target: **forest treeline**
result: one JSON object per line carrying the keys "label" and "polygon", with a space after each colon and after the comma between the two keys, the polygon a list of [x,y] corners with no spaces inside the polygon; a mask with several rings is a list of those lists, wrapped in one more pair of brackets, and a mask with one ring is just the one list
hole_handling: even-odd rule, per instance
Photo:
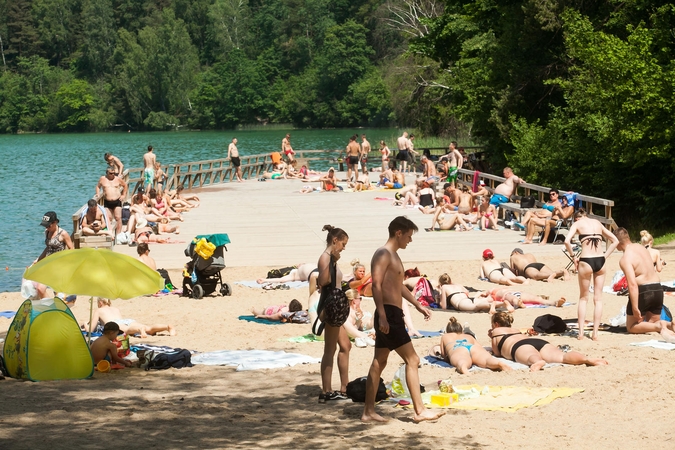
{"label": "forest treeline", "polygon": [[495,167],[508,164],[529,181],[616,200],[616,220],[622,225],[671,229],[675,200],[675,160],[673,156],[675,91],[675,4],[663,1],[491,0],[0,0],[0,47],[3,56],[0,77],[0,132],[134,130],[160,130],[177,128],[223,129],[245,124],[289,123],[299,127],[407,126],[431,135],[444,135],[484,145]]}

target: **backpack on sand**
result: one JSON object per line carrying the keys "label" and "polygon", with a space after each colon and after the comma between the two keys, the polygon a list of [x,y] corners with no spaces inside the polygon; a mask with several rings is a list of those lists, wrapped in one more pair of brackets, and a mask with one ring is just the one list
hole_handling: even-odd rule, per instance
{"label": "backpack on sand", "polygon": [[[365,402],[367,377],[361,377],[352,381],[347,384],[346,391],[347,396],[354,402]],[[376,401],[378,402],[387,398],[388,396],[385,385],[382,378],[380,378],[378,389],[376,396]]]}
{"label": "backpack on sand", "polygon": [[162,370],[172,368],[192,367],[191,358],[191,354],[189,350],[181,349],[177,349],[173,352],[162,353],[154,352],[150,355],[146,354],[147,362],[145,369],[147,371],[151,369]]}

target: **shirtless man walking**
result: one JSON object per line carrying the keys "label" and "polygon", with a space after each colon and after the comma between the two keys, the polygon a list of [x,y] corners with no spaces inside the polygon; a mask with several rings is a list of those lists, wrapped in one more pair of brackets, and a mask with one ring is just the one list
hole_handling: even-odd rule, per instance
{"label": "shirtless man walking", "polygon": [[447,182],[451,182],[453,186],[456,186],[456,182],[459,169],[463,166],[463,158],[461,154],[457,149],[457,142],[453,141],[450,144],[448,153],[444,157],[448,159],[448,169]]}
{"label": "shirtless man walking", "polygon": [[617,249],[624,252],[619,264],[624,273],[628,286],[629,298],[626,308],[626,326],[629,333],[642,334],[653,332],[660,333],[666,342],[675,343],[675,332],[673,332],[673,323],[661,320],[661,312],[663,304],[663,288],[660,283],[660,279],[654,267],[651,256],[646,248],[639,244],[631,242],[629,234],[625,228],[619,228],[613,233],[619,241]]}
{"label": "shirtless man walking", "polygon": [[127,188],[127,184],[120,178],[115,176],[113,167],[107,167],[105,176],[101,176],[96,187],[96,194],[100,195],[102,189],[103,201],[104,206],[108,211],[108,217],[114,217],[116,222],[115,238],[122,232],[122,199],[126,198]]}
{"label": "shirtless man walking", "polygon": [[429,320],[432,312],[422,307],[411,292],[403,285],[404,275],[403,265],[397,253],[398,249],[405,249],[412,240],[412,234],[417,231],[417,226],[405,217],[399,216],[388,225],[389,237],[384,246],[376,250],[371,262],[373,296],[376,307],[374,322],[376,333],[374,358],[368,374],[366,389],[365,407],[361,418],[362,422],[384,422],[388,420],[375,412],[375,400],[381,373],[386,366],[390,351],[395,350],[406,364],[406,380],[414,406],[415,414],[412,420],[417,423],[424,421],[435,420],[444,415],[445,411],[432,411],[425,408],[421,397],[418,370],[420,360],[412,344],[405,326],[402,308],[402,298],[404,298]]}
{"label": "shirtless man walking", "polygon": [[156,160],[156,156],[153,152],[153,146],[149,145],[146,153],[143,157],[144,167],[144,184],[146,195],[153,186],[154,176],[154,171]]}
{"label": "shirtless man walking", "polygon": [[490,199],[490,203],[496,207],[503,203],[507,203],[517,187],[518,183],[525,183],[526,181],[514,175],[513,170],[509,167],[502,169],[505,181],[496,187],[492,196]]}
{"label": "shirtless man walking", "polygon": [[282,151],[282,152],[288,159],[289,163],[294,160],[294,157],[295,153],[291,146],[290,142],[290,138],[291,136],[289,132],[282,141],[281,147]]}
{"label": "shirtless man walking", "polygon": [[351,181],[351,177],[352,169],[354,172],[354,179],[356,180],[358,173],[358,165],[361,149],[358,143],[356,141],[357,137],[358,136],[354,135],[349,139],[349,143],[346,148],[347,175],[347,181]]}
{"label": "shirtless man walking", "polygon": [[403,132],[402,136],[397,139],[397,144],[398,152],[396,156],[396,160],[400,161],[400,171],[405,173],[409,156],[409,146],[410,142],[408,138],[408,132]]}
{"label": "shirtless man walking", "polygon": [[367,139],[365,134],[362,134],[361,137],[362,141],[361,146],[361,152],[360,157],[362,169],[362,173],[368,173],[367,168],[367,160],[369,153],[371,150],[371,146]]}
{"label": "shirtless man walking", "polygon": [[239,182],[243,182],[241,168],[241,161],[240,161],[238,149],[236,145],[238,140],[234,137],[228,147],[228,153],[227,157],[231,162],[231,163],[235,168],[235,174],[234,174],[236,178]]}
{"label": "shirtless man walking", "polygon": [[561,278],[565,281],[569,280],[570,275],[568,271],[564,269],[558,271],[554,271],[544,264],[536,261],[536,257],[532,254],[524,254],[523,250],[519,248],[514,248],[510,257],[510,265],[513,272],[517,275],[521,275],[527,278],[542,281],[552,282],[555,278]]}

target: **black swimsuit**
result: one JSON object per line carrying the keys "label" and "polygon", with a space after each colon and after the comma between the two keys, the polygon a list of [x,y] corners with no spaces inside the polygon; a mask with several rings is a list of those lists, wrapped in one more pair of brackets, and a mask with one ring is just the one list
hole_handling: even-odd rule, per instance
{"label": "black swimsuit", "polygon": [[602,234],[592,233],[594,234],[579,234],[579,239],[582,244],[585,239],[591,246],[592,246],[594,250],[597,250],[599,246],[602,241]]}
{"label": "black swimsuit", "polygon": [[[464,294],[464,292],[459,292],[459,291],[451,294],[447,297],[447,301],[448,303],[446,306],[447,309],[451,309],[448,307],[451,306],[456,309],[459,310],[453,306],[455,305],[452,305],[452,297],[458,294]],[[474,300],[474,299],[467,297],[473,304]]]}
{"label": "black swimsuit", "polygon": [[526,272],[528,268],[533,268],[539,271],[544,267],[544,264],[542,263],[536,262],[528,264],[525,268],[524,267],[523,274],[527,277]]}
{"label": "black swimsuit", "polygon": [[[603,267],[605,263],[605,259],[603,255],[598,257],[583,257],[578,260],[589,265],[594,273],[599,272]],[[579,234],[579,238],[581,243],[587,242],[594,250],[598,250],[599,246],[602,241],[602,234],[592,233],[594,234]]]}
{"label": "black swimsuit", "polygon": [[498,335],[492,337],[502,337],[497,345],[497,349],[501,356],[512,361],[516,361],[515,356],[518,348],[524,345],[530,345],[539,351],[546,345],[550,343],[542,339],[534,338],[530,338],[519,340],[518,342],[514,343],[511,349],[511,358],[507,358],[502,352],[502,348],[506,339],[512,336],[519,335],[522,333],[510,333],[508,334]]}

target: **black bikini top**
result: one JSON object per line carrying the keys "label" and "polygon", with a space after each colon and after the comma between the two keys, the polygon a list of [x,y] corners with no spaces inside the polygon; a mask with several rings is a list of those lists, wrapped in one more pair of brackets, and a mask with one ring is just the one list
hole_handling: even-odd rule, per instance
{"label": "black bikini top", "polygon": [[492,336],[493,338],[500,337],[502,337],[501,338],[497,345],[497,349],[500,354],[502,353],[501,351],[504,344],[505,340],[509,337],[521,334],[522,333],[516,333],[504,334],[500,335]]}
{"label": "black bikini top", "polygon": [[602,241],[602,234],[592,233],[594,234],[579,234],[580,243],[584,241],[588,242],[593,248],[593,249],[597,250],[599,246]]}

